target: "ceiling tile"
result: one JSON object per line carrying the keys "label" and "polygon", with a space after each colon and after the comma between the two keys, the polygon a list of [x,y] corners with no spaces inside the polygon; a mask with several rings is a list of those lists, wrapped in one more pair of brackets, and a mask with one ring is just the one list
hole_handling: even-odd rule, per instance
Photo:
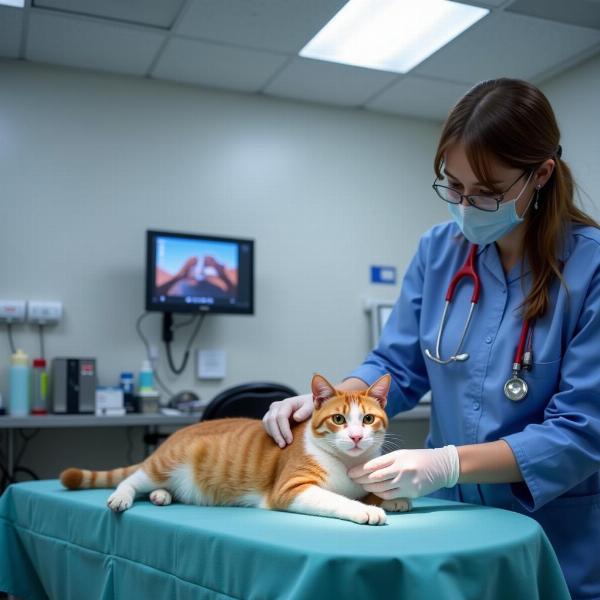
{"label": "ceiling tile", "polygon": [[397,114],[405,116],[413,116],[437,120],[444,120],[452,107],[468,90],[470,85],[438,80],[428,79],[412,75],[407,75],[391,86],[371,101],[366,104],[367,109]]}
{"label": "ceiling tile", "polygon": [[172,26],[185,0],[129,0],[125,2],[121,0],[32,0],[32,6],[83,15],[100,17],[118,21],[149,25],[168,29]]}
{"label": "ceiling tile", "polygon": [[267,94],[297,99],[337,104],[347,106],[359,106],[392,81],[397,78],[397,74],[302,58],[296,58],[286,66],[270,84],[263,90]]}
{"label": "ceiling tile", "polygon": [[19,55],[23,21],[23,10],[18,8],[4,7],[0,7],[0,57],[13,58],[17,58]]}
{"label": "ceiling tile", "polygon": [[171,38],[160,57],[152,75],[158,78],[198,84],[206,86],[249,92],[259,91],[266,82],[289,58],[285,55],[246,49],[185,39]]}
{"label": "ceiling tile", "polygon": [[588,28],[600,29],[600,2],[591,2],[588,0],[570,0],[566,2],[563,0],[545,0],[541,3],[537,0],[516,0],[506,9],[510,12],[532,16],[536,16],[541,18],[570,24]]}
{"label": "ceiling tile", "polygon": [[79,18],[52,14],[48,12],[32,10],[29,19],[29,29],[26,50],[26,58],[35,61],[138,75],[144,75],[158,51],[164,39],[164,35],[157,32],[118,24],[114,24],[93,19]]}
{"label": "ceiling tile", "polygon": [[413,74],[470,83],[474,83],[486,79],[504,76],[526,79],[533,79],[538,75],[576,57],[580,53],[600,43],[600,31],[500,12],[486,17],[413,70]]}
{"label": "ceiling tile", "polygon": [[214,41],[267,50],[296,53],[343,7],[347,0],[193,0],[175,29],[178,34]]}
{"label": "ceiling tile", "polygon": [[467,0],[453,0],[457,2],[470,5],[491,8],[498,8],[503,5],[507,4],[507,0],[471,0],[473,1]]}

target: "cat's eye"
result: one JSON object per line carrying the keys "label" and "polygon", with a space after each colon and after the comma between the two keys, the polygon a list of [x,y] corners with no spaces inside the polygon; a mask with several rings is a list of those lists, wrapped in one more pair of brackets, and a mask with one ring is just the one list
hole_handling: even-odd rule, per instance
{"label": "cat's eye", "polygon": [[343,425],[346,421],[344,415],[340,414],[335,414],[331,417],[335,425]]}
{"label": "cat's eye", "polygon": [[375,416],[371,414],[366,414],[363,418],[363,424],[369,425],[374,423],[375,419]]}

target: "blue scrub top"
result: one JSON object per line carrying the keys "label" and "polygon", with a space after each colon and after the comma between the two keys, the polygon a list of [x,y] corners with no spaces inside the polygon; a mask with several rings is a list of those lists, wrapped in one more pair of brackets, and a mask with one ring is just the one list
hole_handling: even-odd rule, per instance
{"label": "blue scrub top", "polygon": [[[350,376],[359,378],[370,384],[387,371],[393,376],[387,410],[390,415],[412,408],[429,389],[432,393],[432,409],[428,447],[474,444],[504,439],[511,447],[525,481],[515,484],[463,484],[435,493],[438,497],[510,509],[530,515],[542,525],[557,553],[573,598],[600,599],[600,230],[585,226],[572,226],[558,255],[564,264],[563,274],[568,290],[557,281],[552,284],[548,314],[536,321],[533,334],[533,368],[522,376],[529,385],[528,395],[518,403],[504,397],[503,386],[510,375],[522,324],[520,306],[532,284],[529,266],[519,263],[508,273],[504,273],[495,243],[479,248],[475,265],[481,281],[481,295],[461,351],[470,353],[468,360],[440,366],[423,355],[426,348],[434,353],[448,285],[467,257],[469,245],[453,222],[435,226],[422,237],[417,251],[404,277],[401,292],[376,348]],[[473,288],[471,280],[464,278],[457,289],[448,314],[440,352],[443,359],[454,353],[466,320]]]}

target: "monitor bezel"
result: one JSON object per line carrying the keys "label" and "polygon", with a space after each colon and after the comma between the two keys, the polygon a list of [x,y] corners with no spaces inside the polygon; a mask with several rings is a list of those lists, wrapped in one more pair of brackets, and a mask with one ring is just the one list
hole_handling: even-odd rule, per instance
{"label": "monitor bezel", "polygon": [[[167,313],[195,313],[199,314],[203,313],[224,314],[254,315],[255,304],[254,297],[254,239],[209,235],[195,233],[152,229],[146,231],[146,260],[145,307],[147,311]],[[199,304],[193,304],[179,305],[175,307],[152,301],[152,290],[154,285],[155,251],[155,239],[162,236],[196,240],[202,240],[241,244],[247,244],[250,248],[249,282],[250,288],[250,302],[249,307],[243,308],[236,306],[230,306]]]}

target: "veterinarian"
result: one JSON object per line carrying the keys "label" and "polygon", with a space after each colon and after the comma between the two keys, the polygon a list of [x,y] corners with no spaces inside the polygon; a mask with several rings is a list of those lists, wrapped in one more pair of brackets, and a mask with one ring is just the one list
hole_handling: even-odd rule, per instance
{"label": "veterinarian", "polygon": [[[434,160],[435,178],[431,194],[409,202],[445,201],[453,219],[426,232],[405,274],[399,298],[377,346],[338,388],[363,389],[387,371],[393,379],[387,407],[389,416],[412,408],[429,389],[432,393],[431,418],[427,449],[394,451],[348,472],[353,479],[382,498],[428,496],[510,509],[531,516],[542,525],[557,554],[573,598],[600,598],[600,232],[598,224],[575,204],[573,180],[553,110],[542,92],[529,83],[501,78],[476,85],[455,105],[444,126]],[[265,428],[281,447],[292,441],[289,420],[304,421],[312,413],[312,397],[305,395],[274,403],[264,419]]]}

